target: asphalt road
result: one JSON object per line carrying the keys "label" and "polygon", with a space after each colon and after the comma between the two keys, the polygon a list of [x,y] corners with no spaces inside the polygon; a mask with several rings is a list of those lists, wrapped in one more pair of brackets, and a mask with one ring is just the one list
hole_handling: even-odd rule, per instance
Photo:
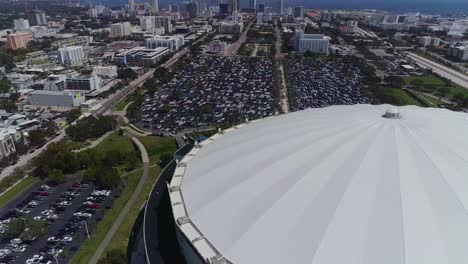
{"label": "asphalt road", "polygon": [[425,68],[427,68],[431,69],[438,74],[444,77],[465,88],[468,89],[468,75],[459,72],[445,66],[422,57],[413,53],[408,53],[408,56],[412,59],[419,65]]}

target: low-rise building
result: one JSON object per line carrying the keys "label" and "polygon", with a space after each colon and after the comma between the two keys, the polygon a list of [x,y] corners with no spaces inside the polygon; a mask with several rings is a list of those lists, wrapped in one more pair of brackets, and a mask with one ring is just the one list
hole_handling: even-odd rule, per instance
{"label": "low-rise building", "polygon": [[293,41],[294,41],[294,48],[296,52],[303,53],[309,51],[313,53],[319,53],[329,55],[329,37],[322,34],[304,34],[304,31],[298,30],[295,34]]}
{"label": "low-rise building", "polygon": [[81,91],[88,91],[86,92],[95,91],[99,91],[101,88],[101,81],[99,77],[95,74],[87,75],[71,74],[67,76],[66,83],[66,89],[68,90]]}
{"label": "low-rise building", "polygon": [[0,159],[7,157],[16,152],[16,150],[14,136],[16,133],[16,131],[11,129],[1,128],[0,129]]}
{"label": "low-rise building", "polygon": [[418,40],[419,45],[423,47],[436,47],[440,46],[441,40],[440,38],[427,36],[422,36],[424,37],[419,37]]}
{"label": "low-rise building", "polygon": [[153,49],[142,47],[136,47],[125,51],[118,54],[114,57],[116,64],[121,65],[125,65],[145,67],[153,67],[164,58],[170,54],[170,50],[165,47],[160,47]]}
{"label": "low-rise building", "polygon": [[209,48],[209,52],[215,53],[217,54],[226,55],[226,51],[229,44],[226,42],[218,40],[215,40],[211,41],[208,48]]}
{"label": "low-rise building", "polygon": [[117,77],[118,73],[117,72],[117,66],[97,66],[93,67],[93,73],[100,77],[109,78],[113,78]]}
{"label": "low-rise building", "polygon": [[172,36],[155,36],[149,39],[146,39],[146,48],[151,49],[155,49],[160,47],[164,47],[168,48],[171,52],[175,52],[183,46],[185,42],[184,36],[180,35],[176,35]]}
{"label": "low-rise building", "polygon": [[218,24],[218,32],[221,34],[239,34],[242,32],[243,28],[243,22],[225,21],[223,21]]}
{"label": "low-rise building", "polygon": [[448,56],[455,58],[462,61],[468,61],[468,46],[456,45],[451,45],[448,50]]}
{"label": "low-rise building", "polygon": [[44,90],[47,91],[62,91],[66,89],[66,82],[67,76],[64,74],[57,75],[53,74],[53,75],[48,76],[44,83]]}
{"label": "low-rise building", "polygon": [[28,102],[31,106],[44,107],[72,108],[78,107],[85,101],[85,97],[82,93],[73,91],[54,91],[36,90],[28,95]]}
{"label": "low-rise building", "polygon": [[61,48],[67,46],[88,46],[92,41],[93,43],[93,37],[91,36],[71,36],[73,37],[68,37],[58,40],[53,43],[54,46]]}

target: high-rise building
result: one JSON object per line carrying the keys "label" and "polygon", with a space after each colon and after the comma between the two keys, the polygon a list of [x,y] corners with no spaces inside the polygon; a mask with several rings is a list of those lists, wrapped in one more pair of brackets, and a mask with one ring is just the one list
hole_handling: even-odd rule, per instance
{"label": "high-rise building", "polygon": [[283,0],[275,0],[275,13],[280,14],[284,13],[283,12],[283,8],[284,8],[283,4]]}
{"label": "high-rise building", "polygon": [[228,4],[224,3],[220,3],[219,7],[220,11],[220,14],[227,15],[229,11],[229,7]]}
{"label": "high-rise building", "polygon": [[110,27],[110,37],[115,38],[129,36],[131,35],[131,26],[130,22],[122,22],[120,23],[111,24]]}
{"label": "high-rise building", "polygon": [[229,4],[228,8],[229,12],[231,12],[239,10],[239,1],[237,0],[228,0],[228,6]]}
{"label": "high-rise building", "polygon": [[294,37],[294,50],[300,53],[304,53],[308,51],[315,53],[319,53],[329,55],[329,38],[321,34],[306,34],[301,30],[297,30]]}
{"label": "high-rise building", "polygon": [[40,10],[33,10],[28,13],[28,19],[30,26],[45,25],[47,25],[47,20],[45,12]]}
{"label": "high-rise building", "polygon": [[256,9],[256,0],[250,0],[249,5],[249,7],[250,9],[255,11]]}
{"label": "high-rise building", "polygon": [[145,16],[140,18],[140,26],[143,31],[152,31],[155,27],[155,17],[153,16]]}
{"label": "high-rise building", "polygon": [[197,16],[200,16],[202,13],[206,8],[206,1],[204,0],[194,0],[195,6],[196,4]]}
{"label": "high-rise building", "polygon": [[304,16],[304,6],[297,6],[299,7],[295,7],[294,10],[294,17],[299,18],[303,18]]}
{"label": "high-rise building", "polygon": [[172,22],[172,16],[156,16],[155,19],[155,27],[157,28],[162,27],[164,28],[166,33],[170,33],[173,31]]}
{"label": "high-rise building", "polygon": [[29,21],[26,19],[21,18],[19,19],[15,19],[14,22],[14,28],[19,31],[24,30],[28,30],[30,28]]}
{"label": "high-rise building", "polygon": [[263,13],[265,12],[265,5],[266,4],[262,3],[258,5],[258,12]]}
{"label": "high-rise building", "polygon": [[95,8],[92,8],[88,9],[88,16],[92,18],[96,18],[98,15],[97,9]]}
{"label": "high-rise building", "polygon": [[347,25],[348,31],[349,33],[353,33],[357,32],[358,28],[358,22],[356,21],[347,21]]}
{"label": "high-rise building", "polygon": [[330,22],[331,22],[336,19],[337,15],[337,13],[331,12],[323,12],[321,15],[322,20],[324,20]]}
{"label": "high-rise building", "polygon": [[191,18],[193,18],[197,16],[197,8],[195,3],[193,2],[184,2],[183,5],[184,8],[183,9],[186,14]]}
{"label": "high-rise building", "polygon": [[7,37],[7,47],[14,50],[22,48],[27,48],[28,43],[31,39],[31,33],[27,32],[17,32],[19,33],[8,34]]}
{"label": "high-rise building", "polygon": [[128,7],[130,11],[134,11],[135,9],[135,0],[128,0]]}
{"label": "high-rise building", "polygon": [[84,53],[82,46],[71,46],[69,47],[59,48],[59,55],[60,61],[62,65],[72,66],[76,66],[81,65],[85,62],[85,58]]}
{"label": "high-rise building", "polygon": [[159,5],[158,0],[151,0],[151,11],[154,12],[158,12],[159,10]]}

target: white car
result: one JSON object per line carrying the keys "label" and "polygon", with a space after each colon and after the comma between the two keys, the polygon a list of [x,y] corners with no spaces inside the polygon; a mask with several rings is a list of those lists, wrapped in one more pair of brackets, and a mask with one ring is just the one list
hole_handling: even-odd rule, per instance
{"label": "white car", "polygon": [[52,214],[53,212],[53,210],[49,210],[51,209],[47,210],[43,210],[45,211],[41,212],[41,215],[46,216],[48,216]]}
{"label": "white car", "polygon": [[70,236],[66,236],[62,237],[62,239],[60,239],[60,242],[70,242],[74,239]]}
{"label": "white car", "polygon": [[60,202],[59,205],[62,206],[70,206],[72,203],[68,201],[62,201],[64,202]]}
{"label": "white car", "polygon": [[10,240],[10,243],[15,244],[19,244],[23,241],[21,239],[17,238]]}
{"label": "white car", "polygon": [[27,245],[22,245],[14,249],[13,250],[13,251],[18,252],[25,252],[27,247]]}
{"label": "white car", "polygon": [[18,211],[22,213],[24,214],[26,214],[30,213],[30,210],[29,210],[25,208],[22,209]]}
{"label": "white car", "polygon": [[37,216],[32,219],[36,220],[42,220],[46,219],[42,216]]}
{"label": "white car", "polygon": [[51,237],[50,237],[46,240],[49,242],[57,242],[58,240],[59,239],[53,236]]}
{"label": "white car", "polygon": [[32,264],[39,263],[44,257],[40,255],[35,255],[31,258],[26,260],[26,264]]}
{"label": "white car", "polygon": [[46,217],[48,218],[46,219],[50,220],[54,220],[58,219],[58,215],[56,214],[52,214]]}

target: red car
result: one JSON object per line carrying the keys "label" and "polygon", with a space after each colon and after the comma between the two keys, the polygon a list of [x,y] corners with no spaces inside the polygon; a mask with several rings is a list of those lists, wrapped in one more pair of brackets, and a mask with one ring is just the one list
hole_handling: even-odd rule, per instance
{"label": "red car", "polygon": [[77,188],[81,187],[80,186],[80,182],[76,181],[75,181],[72,186],[72,187]]}
{"label": "red car", "polygon": [[39,196],[49,196],[49,192],[45,191],[41,191],[40,193],[39,191]]}
{"label": "red car", "polygon": [[88,205],[87,203],[87,208],[96,209],[100,208],[100,205],[95,203],[89,203]]}

